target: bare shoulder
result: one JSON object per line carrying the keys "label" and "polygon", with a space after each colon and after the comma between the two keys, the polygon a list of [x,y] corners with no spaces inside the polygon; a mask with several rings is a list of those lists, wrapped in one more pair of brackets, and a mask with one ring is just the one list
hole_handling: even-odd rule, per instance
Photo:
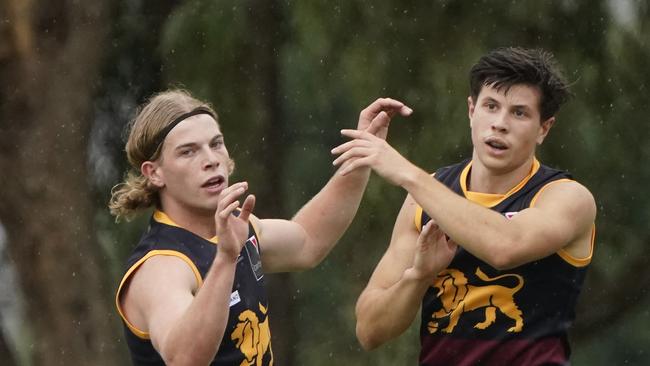
{"label": "bare shoulder", "polygon": [[597,210],[594,197],[590,191],[583,185],[578,182],[571,180],[560,180],[546,184],[534,199],[531,205],[538,208],[551,209],[557,212],[562,212],[575,218],[584,220],[592,223],[595,219]]}
{"label": "bare shoulder", "polygon": [[536,208],[543,210],[543,214],[549,221],[554,223],[555,232],[566,233],[569,241],[563,246],[563,250],[574,258],[585,260],[591,257],[593,250],[595,221],[597,209],[594,197],[586,187],[576,181],[568,180],[561,180],[547,185],[538,195],[537,201],[533,203]]}
{"label": "bare shoulder", "polygon": [[[199,274],[195,266],[189,259],[178,253],[178,255],[156,255],[152,256],[142,263],[132,276],[131,283],[131,287],[136,283],[141,284],[145,287],[149,288],[154,287],[168,287],[170,286],[182,288],[192,292],[199,288],[198,280]],[[145,293],[153,291],[142,289]]]}
{"label": "bare shoulder", "polygon": [[151,327],[151,320],[156,317],[156,314],[165,312],[168,308],[174,308],[185,302],[190,301],[200,285],[200,277],[193,267],[189,264],[182,257],[173,255],[155,255],[148,258],[138,266],[134,268],[123,289],[119,300],[126,319],[138,329],[144,332],[149,332]]}

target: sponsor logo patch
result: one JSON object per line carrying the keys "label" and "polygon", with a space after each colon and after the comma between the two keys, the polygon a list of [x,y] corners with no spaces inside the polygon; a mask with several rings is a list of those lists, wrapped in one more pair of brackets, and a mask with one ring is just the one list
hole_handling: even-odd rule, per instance
{"label": "sponsor logo patch", "polygon": [[229,306],[231,307],[235,305],[241,301],[240,295],[239,294],[237,290],[236,290],[230,294],[230,302]]}
{"label": "sponsor logo patch", "polygon": [[259,245],[256,236],[252,236],[245,242],[245,248],[247,252],[253,274],[254,274],[257,281],[263,278],[264,274],[263,272],[259,250]]}

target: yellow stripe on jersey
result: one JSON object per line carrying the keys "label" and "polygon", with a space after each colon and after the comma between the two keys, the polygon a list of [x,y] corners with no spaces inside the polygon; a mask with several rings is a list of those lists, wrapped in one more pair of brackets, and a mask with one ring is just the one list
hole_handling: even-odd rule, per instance
{"label": "yellow stripe on jersey", "polygon": [[419,233],[422,229],[422,220],[423,210],[421,206],[417,205],[416,208],[416,212],[414,218],[415,222],[415,226]]}
{"label": "yellow stripe on jersey", "polygon": [[539,161],[535,158],[534,159],[529,174],[514,187],[509,190],[506,194],[493,194],[469,191],[467,188],[467,178],[472,164],[471,160],[461,173],[460,180],[461,189],[466,198],[471,201],[481,205],[481,206],[490,208],[496,206],[504,200],[524,187],[527,182],[536,174],[540,167]]}
{"label": "yellow stripe on jersey", "polygon": [[[590,248],[589,255],[583,258],[579,258],[575,257],[570,254],[564,249],[560,249],[557,253],[560,257],[568,263],[576,267],[582,267],[586,266],[590,263],[592,258],[595,240],[595,235],[596,229],[595,224],[593,224],[592,231]],[[538,198],[543,191],[551,185],[555,183],[566,182],[574,182],[574,180],[565,178],[550,182],[541,188],[535,195],[531,201],[530,207],[534,207]]]}
{"label": "yellow stripe on jersey", "polygon": [[120,305],[120,299],[121,291],[125,283],[135,271],[137,269],[148,259],[157,255],[174,256],[179,258],[189,265],[195,276],[197,283],[197,288],[201,287],[203,280],[197,268],[191,260],[185,254],[172,250],[152,250],[134,264],[129,269],[123,277],[118,288],[115,301],[118,312],[120,316],[133,334],[142,339],[150,339],[149,333],[141,330],[134,326],[126,317]]}
{"label": "yellow stripe on jersey", "polygon": [[576,267],[584,267],[588,265],[591,261],[593,254],[595,240],[596,228],[594,223],[592,226],[592,230],[590,247],[590,251],[588,256],[584,258],[577,258],[568,253],[566,250],[562,249],[557,252],[558,255],[568,263]]}
{"label": "yellow stripe on jersey", "polygon": [[[163,212],[158,210],[156,210],[153,216],[154,220],[160,223],[180,228],[186,229],[176,223],[167,215]],[[206,240],[214,244],[218,244],[218,238],[215,234],[215,236],[211,238],[203,238]]]}

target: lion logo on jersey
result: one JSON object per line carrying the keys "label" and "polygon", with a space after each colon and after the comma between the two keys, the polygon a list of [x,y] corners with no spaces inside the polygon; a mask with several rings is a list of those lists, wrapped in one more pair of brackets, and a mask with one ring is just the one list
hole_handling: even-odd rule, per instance
{"label": "lion logo on jersey", "polygon": [[[263,365],[263,358],[267,351],[271,351],[271,360],[270,365],[273,366],[273,355],[270,346],[270,331],[268,317],[265,317],[264,321],[260,323],[256,313],[250,310],[245,310],[238,316],[239,322],[231,335],[231,339],[235,341],[236,347],[245,355],[245,360],[241,362],[240,366],[248,366],[252,365],[259,366]],[[266,316],[267,310],[263,305],[259,304],[260,311]]]}
{"label": "lion logo on jersey", "polygon": [[490,278],[477,267],[476,274],[482,281],[491,282],[507,277],[516,277],[519,283],[513,288],[497,285],[474,286],[468,284],[468,280],[462,272],[454,269],[442,270],[433,286],[439,289],[438,296],[442,304],[442,308],[432,314],[433,320],[428,323],[428,331],[433,334],[438,331],[439,325],[438,320],[449,316],[449,325],[440,331],[450,334],[456,326],[462,314],[468,312],[483,308],[485,312],[485,320],[474,325],[474,328],[483,330],[496,322],[496,309],[516,323],[507,332],[521,332],[523,328],[522,312],[517,306],[514,300],[514,294],[523,287],[524,279],[518,274],[506,274]]}

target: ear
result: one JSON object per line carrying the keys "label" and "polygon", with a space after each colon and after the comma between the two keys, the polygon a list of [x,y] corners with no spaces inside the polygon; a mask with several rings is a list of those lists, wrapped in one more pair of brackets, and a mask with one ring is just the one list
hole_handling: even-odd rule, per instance
{"label": "ear", "polygon": [[468,115],[470,123],[470,128],[472,125],[472,118],[475,108],[474,102],[472,97],[470,96],[469,95],[467,99],[468,107]]}
{"label": "ear", "polygon": [[235,169],[235,162],[233,159],[229,158],[227,164],[228,175],[230,176],[234,171]]}
{"label": "ear", "polygon": [[536,143],[540,146],[548,134],[552,126],[554,125],[555,121],[555,117],[551,117],[541,123]]}
{"label": "ear", "polygon": [[157,163],[150,161],[144,161],[141,166],[141,173],[155,186],[159,188],[163,188],[165,186],[162,174],[159,167]]}

